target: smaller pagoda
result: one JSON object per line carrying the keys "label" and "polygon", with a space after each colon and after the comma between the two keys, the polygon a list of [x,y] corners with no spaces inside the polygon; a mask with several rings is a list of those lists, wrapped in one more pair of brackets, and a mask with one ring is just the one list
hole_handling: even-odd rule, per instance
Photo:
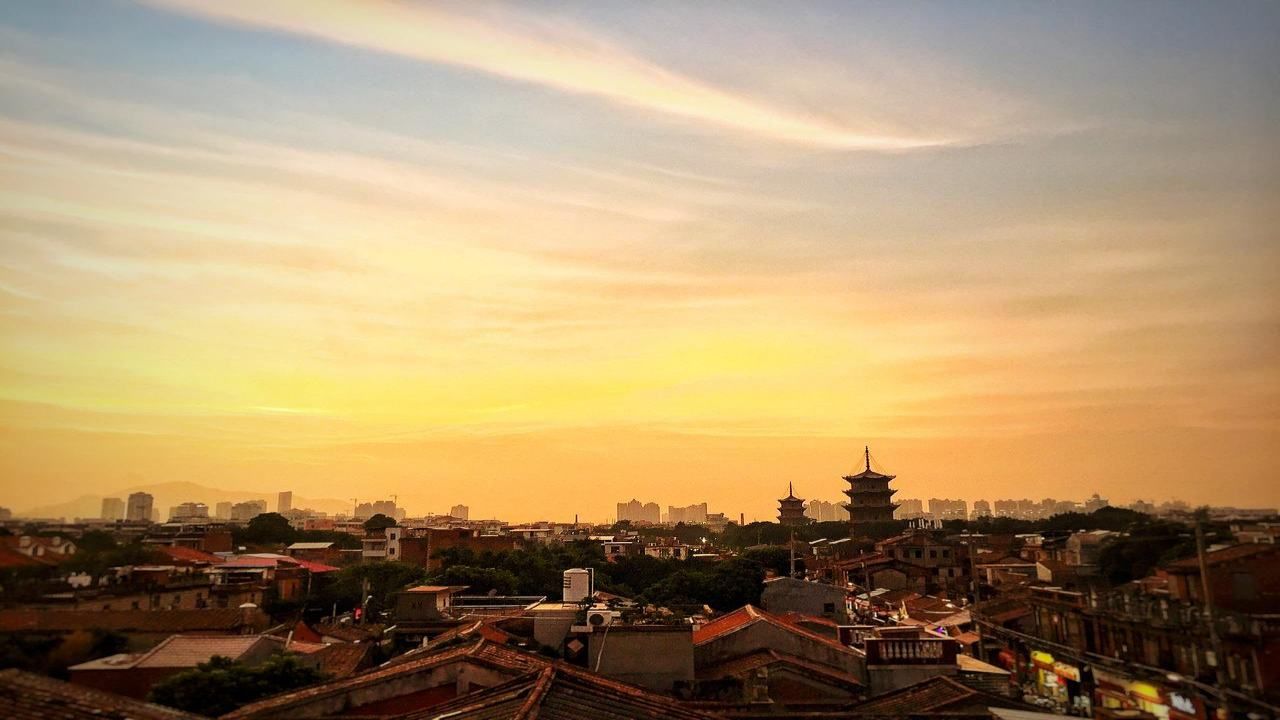
{"label": "smaller pagoda", "polygon": [[809,524],[810,520],[804,513],[804,500],[794,496],[793,487],[789,482],[789,495],[785,498],[779,499],[779,511],[778,520],[781,525],[792,526]]}

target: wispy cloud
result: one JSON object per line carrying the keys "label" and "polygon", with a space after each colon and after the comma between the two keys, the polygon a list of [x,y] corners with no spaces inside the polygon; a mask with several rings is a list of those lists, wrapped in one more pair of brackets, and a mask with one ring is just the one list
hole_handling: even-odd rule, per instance
{"label": "wispy cloud", "polygon": [[515,17],[520,32],[438,6],[343,0],[281,0],[265,3],[248,0],[225,0],[216,4],[191,0],[144,0],[153,5],[221,22],[280,31],[427,61],[467,68],[504,78],[531,83],[569,93],[596,97],[624,105],[771,139],[810,146],[850,150],[897,151],[953,144],[957,138],[928,136],[870,121],[859,127],[843,125],[747,97],[680,74],[570,26]]}

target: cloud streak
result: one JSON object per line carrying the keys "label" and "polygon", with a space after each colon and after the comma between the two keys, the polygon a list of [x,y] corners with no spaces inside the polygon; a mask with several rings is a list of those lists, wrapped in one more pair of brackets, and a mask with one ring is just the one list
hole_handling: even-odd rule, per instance
{"label": "cloud streak", "polygon": [[[191,0],[144,0],[151,5],[223,23],[288,33],[429,62],[456,66],[567,93],[601,98],[613,103],[769,139],[819,148],[868,151],[902,151],[955,144],[955,138],[929,136],[869,122],[863,127],[848,127],[741,96],[680,74],[569,27],[539,22],[536,33],[518,32],[437,6],[342,0],[281,0],[265,3],[248,0],[225,0],[216,4]],[[520,25],[531,26],[527,18]]]}

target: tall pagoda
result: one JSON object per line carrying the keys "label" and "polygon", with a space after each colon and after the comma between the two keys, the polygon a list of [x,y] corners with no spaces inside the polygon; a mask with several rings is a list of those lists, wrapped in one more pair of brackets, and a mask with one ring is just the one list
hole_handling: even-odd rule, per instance
{"label": "tall pagoda", "polygon": [[844,491],[850,501],[843,506],[850,514],[850,521],[852,525],[893,520],[894,511],[899,506],[890,500],[896,490],[890,488],[889,484],[896,476],[882,474],[871,469],[868,445],[865,450],[865,471],[842,478],[850,484],[850,488]]}
{"label": "tall pagoda", "polygon": [[811,520],[804,513],[804,500],[794,496],[793,487],[789,482],[789,493],[787,497],[779,500],[779,513],[778,520],[781,525],[787,525],[791,526],[808,524]]}

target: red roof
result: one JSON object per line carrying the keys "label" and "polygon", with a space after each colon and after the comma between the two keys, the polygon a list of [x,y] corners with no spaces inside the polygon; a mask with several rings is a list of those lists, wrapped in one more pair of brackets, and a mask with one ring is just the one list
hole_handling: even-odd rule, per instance
{"label": "red roof", "polygon": [[161,546],[156,549],[181,564],[217,564],[223,562],[223,557],[191,548],[179,546]]}
{"label": "red roof", "polygon": [[14,669],[0,671],[0,703],[3,707],[4,717],[13,720],[104,720],[108,718],[128,718],[132,720],[200,720],[198,716],[170,708],[152,704]]}
{"label": "red roof", "polygon": [[[1206,553],[1206,561],[1208,565],[1212,566],[1266,554],[1280,552],[1280,547],[1274,545],[1257,543],[1244,543],[1223,548]],[[1199,571],[1199,562],[1196,556],[1174,562],[1168,566],[1171,571]]]}
{"label": "red roof", "polygon": [[772,614],[749,604],[718,618],[696,629],[693,634],[693,641],[696,646],[724,636],[739,629],[761,622],[767,623],[777,628],[847,651],[852,652],[850,648],[844,645],[834,638],[822,635],[777,615]]}
{"label": "red roof", "polygon": [[0,568],[39,567],[49,567],[52,563],[39,559],[33,558],[4,546],[0,546]]}

